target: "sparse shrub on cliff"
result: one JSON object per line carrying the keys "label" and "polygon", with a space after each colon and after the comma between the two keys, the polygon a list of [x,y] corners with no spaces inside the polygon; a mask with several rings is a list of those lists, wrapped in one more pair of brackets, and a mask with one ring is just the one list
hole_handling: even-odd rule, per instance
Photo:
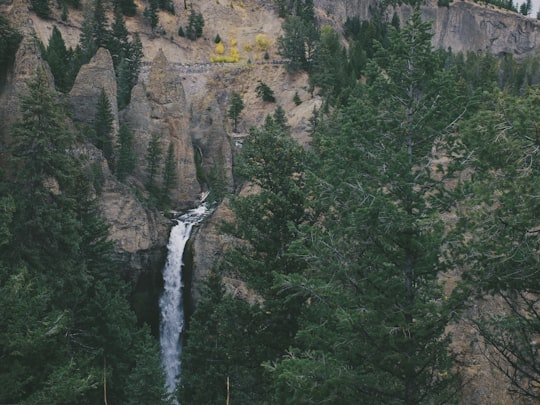
{"label": "sparse shrub on cliff", "polygon": [[267,36],[268,35],[262,34],[257,34],[256,38],[256,42],[257,46],[260,51],[268,51],[270,45],[270,41]]}
{"label": "sparse shrub on cliff", "polygon": [[296,90],[294,97],[293,96],[293,101],[297,106],[301,104],[302,102],[302,101],[299,96],[298,92]]}
{"label": "sparse shrub on cliff", "polygon": [[217,33],[215,38],[214,41],[216,44],[220,43],[222,41],[220,36],[219,33]]}
{"label": "sparse shrub on cliff", "polygon": [[216,54],[221,55],[225,54],[224,53],[224,46],[222,42],[220,42],[216,45],[215,50]]}
{"label": "sparse shrub on cliff", "polygon": [[260,80],[259,80],[255,90],[258,97],[267,102],[275,102],[275,98],[273,90],[265,83]]}

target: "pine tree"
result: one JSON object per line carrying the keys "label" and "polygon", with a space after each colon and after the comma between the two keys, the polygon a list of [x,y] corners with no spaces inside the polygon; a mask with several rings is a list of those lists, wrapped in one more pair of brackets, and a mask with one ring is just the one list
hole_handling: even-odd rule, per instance
{"label": "pine tree", "polygon": [[102,89],[97,102],[95,118],[94,119],[95,145],[102,151],[105,158],[107,159],[110,166],[114,167],[113,129],[114,130],[113,126],[114,118],[108,97],[103,88]]}
{"label": "pine tree", "polygon": [[146,157],[147,167],[146,174],[147,172],[147,182],[146,180],[147,187],[151,194],[157,195],[157,186],[155,182],[156,175],[158,174],[161,163],[162,152],[161,148],[158,134],[154,133],[152,136],[148,146]]}
{"label": "pine tree", "polygon": [[287,123],[288,122],[285,111],[280,105],[278,105],[275,110],[273,115],[273,119],[276,125],[280,128],[286,133],[289,131],[289,127]]}
{"label": "pine tree", "polygon": [[287,65],[287,69],[292,73],[307,67],[307,63],[305,43],[305,38],[306,26],[301,17],[291,16],[286,18],[282,26],[284,34],[278,38],[278,52],[283,58],[288,60]]}
{"label": "pine tree", "polygon": [[170,192],[176,187],[177,183],[176,162],[176,158],[174,148],[174,146],[171,142],[168,147],[167,154],[164,165],[163,169],[162,186],[162,205],[168,205],[170,202]]}
{"label": "pine tree", "polygon": [[119,130],[118,137],[117,156],[118,156],[116,168],[116,175],[120,181],[124,181],[133,171],[135,167],[136,160],[133,148],[133,134],[127,125],[121,123]]}
{"label": "pine tree", "polygon": [[237,92],[232,92],[230,104],[228,111],[228,116],[233,122],[233,131],[237,133],[237,128],[238,122],[240,115],[244,108],[244,103],[242,97]]}
{"label": "pine tree", "polygon": [[311,87],[322,87],[322,95],[339,94],[345,83],[345,76],[344,67],[347,65],[346,56],[343,56],[343,50],[340,44],[338,35],[330,26],[323,26],[321,32],[320,42],[314,53],[312,65],[312,70],[309,78]]}
{"label": "pine tree", "polygon": [[56,100],[55,94],[50,90],[47,75],[43,70],[39,69],[34,79],[28,83],[29,93],[21,96],[21,105],[22,119],[13,129],[13,141],[11,145],[12,153],[16,159],[24,162],[19,171],[20,176],[28,182],[40,183],[47,176],[61,178],[67,175],[66,171],[68,163],[66,159],[65,152],[73,140],[73,135],[67,131],[65,123],[65,115],[61,106]]}
{"label": "pine tree", "polygon": [[156,28],[159,21],[158,10],[158,0],[149,0],[149,7],[145,7],[143,14],[148,23],[150,24],[152,31]]}
{"label": "pine tree", "polygon": [[133,0],[115,0],[114,5],[115,3],[115,9],[120,9],[123,15],[128,16],[134,16],[136,13],[136,5]]}
{"label": "pine tree", "polygon": [[4,15],[0,14],[0,78],[2,78],[5,71],[11,62],[12,62],[19,43],[22,38],[21,34],[18,31],[11,27],[9,22]]}
{"label": "pine tree", "polygon": [[188,19],[188,25],[185,32],[187,38],[191,40],[195,40],[202,36],[204,24],[204,19],[201,13],[196,13],[192,6],[190,12]]}
{"label": "pine tree", "polygon": [[111,54],[115,70],[118,71],[118,67],[122,59],[129,56],[130,47],[129,40],[129,33],[125,25],[124,19],[119,7],[115,7],[114,14],[114,20],[111,33],[107,47]]}
{"label": "pine tree", "polygon": [[51,13],[50,7],[49,0],[31,0],[32,8],[36,14],[37,15],[42,18],[47,19],[50,17]]}
{"label": "pine tree", "polygon": [[104,6],[103,0],[94,0],[93,7],[93,35],[95,43],[97,48],[101,47],[106,48],[109,42],[109,38],[110,34],[107,28],[108,24]]}
{"label": "pine tree", "polygon": [[539,254],[537,247],[539,234],[537,217],[540,207],[537,196],[540,190],[537,178],[540,169],[538,157],[538,139],[540,94],[535,88],[522,97],[511,97],[500,92],[480,111],[463,124],[462,138],[466,146],[475,175],[467,187],[469,200],[465,210],[468,214],[461,222],[460,232],[470,237],[463,246],[465,265],[468,270],[464,275],[471,289],[482,299],[495,298],[500,310],[495,313],[480,311],[479,316],[472,320],[487,346],[490,363],[508,378],[512,391],[517,393],[523,400],[540,400],[538,359],[536,337],[540,331],[540,318],[537,309],[540,286],[537,275]]}
{"label": "pine tree", "polygon": [[379,58],[369,66],[366,85],[359,87],[349,105],[337,112],[331,123],[318,126],[315,145],[322,160],[317,171],[318,187],[314,189],[315,212],[321,212],[320,222],[313,226],[301,226],[295,244],[290,247],[288,255],[308,259],[308,269],[301,274],[281,275],[276,287],[310,304],[304,307],[295,345],[282,360],[267,367],[274,375],[276,402],[311,403],[324,400],[330,403],[357,403],[400,404],[443,403],[450,401],[458,387],[448,350],[449,339],[445,330],[460,300],[446,299],[438,276],[449,262],[439,260],[445,241],[445,231],[441,213],[449,209],[455,197],[443,187],[440,176],[452,176],[451,168],[443,175],[430,165],[435,153],[447,153],[456,144],[446,130],[458,114],[453,104],[457,98],[446,74],[437,70],[437,57],[431,48],[430,25],[422,21],[417,10],[401,31],[392,30],[388,50],[380,49]]}
{"label": "pine tree", "polygon": [[79,42],[76,52],[76,62],[78,66],[76,69],[77,73],[81,65],[88,63],[95,54],[98,48],[94,34],[94,12],[91,2],[86,4],[82,14],[84,15]]}
{"label": "pine tree", "polygon": [[258,97],[267,102],[275,102],[275,98],[273,90],[265,83],[260,80],[259,80],[255,90]]}
{"label": "pine tree", "polygon": [[[120,280],[119,271],[114,261],[106,223],[100,218],[98,206],[87,175],[70,151],[74,137],[68,130],[67,116],[49,88],[48,76],[39,69],[36,76],[28,85],[29,92],[21,96],[21,120],[13,128],[9,171],[14,175],[8,183],[0,177],[0,190],[11,198],[1,198],[3,222],[0,226],[0,319],[3,326],[0,331],[0,378],[5,383],[0,390],[0,403],[97,403],[104,398],[115,403],[127,403],[130,393],[128,384],[132,373],[135,379],[139,368],[136,363],[145,364],[147,382],[163,387],[160,368],[156,364],[157,353],[150,347],[144,347],[143,331],[138,330],[135,317],[128,304],[126,285]],[[156,392],[156,387],[145,386],[146,382],[138,378],[141,392]],[[164,402],[155,396],[153,403]]]}
{"label": "pine tree", "polygon": [[68,75],[70,70],[65,68],[71,64],[71,55],[67,49],[61,33],[55,25],[54,27],[44,56],[48,63],[55,80],[56,89],[62,92],[66,92],[70,90],[72,83]]}

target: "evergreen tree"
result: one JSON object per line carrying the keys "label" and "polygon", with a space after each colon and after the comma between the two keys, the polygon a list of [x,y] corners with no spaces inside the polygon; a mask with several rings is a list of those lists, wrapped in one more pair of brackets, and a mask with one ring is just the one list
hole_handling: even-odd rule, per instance
{"label": "evergreen tree", "polygon": [[38,16],[45,19],[51,18],[50,17],[51,12],[50,7],[49,0],[31,0],[32,9],[36,14]]}
{"label": "evergreen tree", "polygon": [[479,112],[463,125],[462,137],[468,149],[475,175],[467,188],[469,200],[465,210],[467,217],[462,219],[460,232],[471,237],[464,245],[466,272],[465,277],[471,289],[482,299],[494,297],[500,310],[494,313],[480,311],[479,316],[471,320],[477,327],[486,345],[490,362],[507,377],[511,385],[510,391],[517,393],[524,400],[540,401],[538,358],[536,338],[540,330],[540,318],[537,309],[540,286],[537,275],[539,254],[538,249],[538,214],[540,207],[537,196],[540,186],[537,177],[540,169],[538,157],[539,145],[538,129],[540,125],[539,118],[540,92],[535,88],[523,97],[510,97],[499,92],[483,111]]}
{"label": "evergreen tree", "polygon": [[145,8],[143,14],[148,23],[150,24],[152,31],[156,28],[159,21],[158,10],[158,0],[149,0],[149,6]]}
{"label": "evergreen tree", "polygon": [[141,39],[136,32],[132,41],[128,45],[128,49],[126,57],[122,58],[116,71],[118,88],[117,101],[119,110],[124,108],[130,103],[131,89],[134,87],[138,80],[141,62],[143,56]]}
{"label": "evergreen tree", "polygon": [[[299,272],[303,269],[302,262],[288,255],[288,246],[297,238],[293,227],[307,220],[304,187],[304,168],[306,152],[278,126],[269,121],[263,128],[251,130],[243,145],[236,167],[239,178],[257,186],[259,193],[233,198],[232,205],[236,218],[235,222],[227,225],[226,231],[243,241],[227,252],[218,270],[209,280],[210,289],[196,310],[191,322],[183,355],[185,376],[182,380],[182,400],[195,403],[221,403],[226,392],[224,388],[228,376],[232,387],[231,398],[240,403],[278,403],[272,400],[270,381],[265,375],[261,362],[278,358],[290,345],[295,332],[299,302],[284,291],[273,286],[277,274],[287,274]],[[220,279],[222,273],[227,274],[239,274],[257,294],[265,304],[249,304],[224,294]]]}
{"label": "evergreen tree", "polygon": [[118,67],[117,72],[117,99],[118,109],[121,110],[125,108],[129,104],[130,100],[131,92],[131,73],[129,67],[129,63],[127,59],[122,59]]}
{"label": "evergreen tree", "polygon": [[106,48],[109,42],[109,36],[110,34],[107,28],[108,24],[104,6],[103,0],[94,0],[93,7],[93,35],[96,47],[99,48],[101,47]]}
{"label": "evergreen tree", "polygon": [[174,150],[174,146],[171,142],[168,147],[167,154],[165,161],[163,170],[162,187],[162,205],[168,205],[170,202],[170,191],[176,187],[177,183],[176,162],[176,158]]}
{"label": "evergreen tree", "polygon": [[73,83],[69,74],[69,69],[65,68],[72,63],[71,58],[71,54],[67,49],[61,33],[56,26],[54,26],[49,42],[49,43],[44,56],[48,63],[55,80],[56,89],[62,92],[66,92],[70,90]]}
{"label": "evergreen tree", "polygon": [[82,65],[88,63],[97,51],[98,47],[95,39],[94,32],[95,25],[94,22],[94,11],[92,7],[92,2],[86,4],[83,13],[83,21],[78,46],[75,53],[77,66],[76,73]]}
{"label": "evergreen tree", "polygon": [[295,345],[279,362],[266,364],[274,376],[276,399],[278,403],[353,403],[402,404],[448,403],[459,388],[448,351],[449,338],[445,330],[460,300],[446,299],[438,276],[448,263],[439,260],[445,241],[445,231],[441,213],[449,209],[455,198],[443,185],[441,177],[452,176],[452,169],[440,174],[430,165],[436,153],[449,153],[455,144],[446,127],[453,122],[456,111],[453,103],[457,100],[447,75],[437,70],[438,60],[431,48],[430,25],[422,21],[417,10],[401,31],[391,30],[388,50],[381,49],[377,61],[369,67],[367,84],[359,88],[349,105],[338,111],[330,125],[319,126],[316,136],[316,148],[322,159],[318,170],[319,186],[314,191],[321,216],[315,226],[302,226],[296,242],[289,250],[288,254],[308,260],[308,269],[299,274],[283,275],[277,279],[277,286],[304,303]]}
{"label": "evergreen tree", "polygon": [[121,123],[119,130],[118,137],[117,156],[118,156],[116,168],[116,175],[120,181],[124,181],[134,170],[136,161],[135,154],[133,148],[133,134],[127,125]]}
{"label": "evergreen tree", "polygon": [[[116,403],[127,403],[130,393],[128,384],[138,373],[137,363],[146,364],[148,382],[163,387],[162,371],[156,365],[157,352],[144,349],[145,332],[137,329],[135,317],[128,304],[125,284],[120,280],[105,222],[100,218],[97,204],[87,177],[73,155],[69,153],[74,138],[67,129],[66,115],[50,90],[46,74],[41,69],[28,85],[29,92],[21,97],[22,120],[13,127],[11,150],[14,157],[8,170],[15,175],[10,182],[0,181],[0,188],[9,198],[2,197],[2,204],[9,214],[0,215],[9,222],[0,224],[0,320],[3,326],[0,331],[0,377],[3,383],[0,389],[0,403],[96,403],[104,399]],[[141,391],[150,392],[157,389],[138,378]],[[153,403],[164,402],[155,396]]]}
{"label": "evergreen tree", "polygon": [[123,58],[129,57],[130,50],[129,33],[125,25],[124,19],[119,7],[116,7],[114,11],[114,20],[111,33],[107,47],[111,54],[116,72],[117,71],[120,63]]}
{"label": "evergreen tree", "polygon": [[196,12],[191,5],[190,13],[188,19],[188,25],[185,32],[187,38],[191,40],[195,40],[202,36],[204,24],[204,19],[202,14]]}
{"label": "evergreen tree", "polygon": [[19,43],[22,38],[21,34],[16,30],[11,27],[9,21],[4,15],[0,14],[0,83],[3,79],[3,76],[5,71],[12,61],[15,55]]}
{"label": "evergreen tree", "polygon": [[260,80],[259,80],[257,85],[255,89],[257,96],[266,102],[275,102],[275,98],[273,90],[265,83]]}
{"label": "evergreen tree", "polygon": [[29,93],[21,96],[21,104],[22,120],[13,128],[13,141],[11,145],[12,155],[23,163],[18,173],[27,183],[40,184],[46,176],[63,178],[69,174],[67,169],[69,165],[65,152],[73,140],[73,135],[66,131],[65,116],[61,106],[56,100],[54,93],[50,91],[47,76],[43,70],[39,69],[35,78],[29,84]]}
{"label": "evergreen tree", "polygon": [[147,187],[151,194],[157,195],[157,186],[155,182],[156,175],[158,174],[161,163],[162,152],[161,148],[158,134],[154,133],[151,138],[148,147],[146,156],[147,168],[146,173],[147,171]]}
{"label": "evergreen tree", "polygon": [[273,116],[273,120],[277,126],[283,130],[286,134],[288,132],[289,128],[287,119],[285,111],[280,105],[278,105],[275,110]]}
{"label": "evergreen tree", "polygon": [[244,108],[244,103],[242,97],[237,92],[232,92],[231,99],[228,111],[228,116],[233,122],[233,131],[237,133],[237,128],[238,122],[240,115]]}
{"label": "evergreen tree", "polygon": [[115,0],[114,2],[115,10],[120,9],[123,15],[128,16],[134,16],[136,13],[136,5],[133,0]]}
{"label": "evergreen tree", "polygon": [[114,163],[113,130],[114,130],[113,126],[114,118],[108,97],[103,88],[102,89],[97,102],[95,118],[94,119],[95,145],[102,151],[105,158],[111,167],[114,167]]}
{"label": "evergreen tree", "polygon": [[345,83],[345,75],[344,68],[347,63],[346,58],[343,54],[343,50],[339,42],[339,38],[336,32],[330,26],[323,26],[321,32],[320,42],[314,53],[312,66],[312,70],[310,76],[310,86],[315,87],[321,87],[323,95],[335,94],[339,94]]}

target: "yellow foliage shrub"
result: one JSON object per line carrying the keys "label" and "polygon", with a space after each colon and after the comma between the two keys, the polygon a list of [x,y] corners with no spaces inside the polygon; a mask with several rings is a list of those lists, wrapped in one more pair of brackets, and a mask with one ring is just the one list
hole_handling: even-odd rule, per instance
{"label": "yellow foliage shrub", "polygon": [[234,38],[233,37],[230,41],[231,47],[236,47],[237,45],[237,40]]}
{"label": "yellow foliage shrub", "polygon": [[256,39],[256,43],[260,51],[267,51],[269,48],[270,44],[270,40],[268,39],[267,35],[263,34],[257,34]]}
{"label": "yellow foliage shrub", "polygon": [[244,45],[244,49],[246,52],[250,52],[254,49],[253,48],[251,45],[247,44],[248,45]]}
{"label": "yellow foliage shrub", "polygon": [[224,46],[222,42],[220,42],[216,45],[215,50],[215,52],[219,55],[223,55],[224,53]]}
{"label": "yellow foliage shrub", "polygon": [[233,49],[232,47],[229,55],[212,55],[210,59],[211,63],[235,63],[239,62],[239,55],[238,50],[235,46]]}

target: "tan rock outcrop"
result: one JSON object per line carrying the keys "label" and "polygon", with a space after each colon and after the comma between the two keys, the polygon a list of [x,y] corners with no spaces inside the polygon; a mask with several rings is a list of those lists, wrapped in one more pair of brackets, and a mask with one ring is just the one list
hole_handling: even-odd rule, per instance
{"label": "tan rock outcrop", "polygon": [[118,129],[117,87],[115,73],[112,58],[108,50],[101,47],[88,64],[83,65],[80,69],[72,89],[69,94],[69,100],[74,120],[90,125],[94,124],[97,102],[103,88],[108,98],[114,118],[113,125],[115,135]]}
{"label": "tan rock outcrop", "polygon": [[[463,0],[453,0],[448,7],[437,6],[437,1],[432,1],[421,8],[424,17],[433,22],[433,45],[437,48],[445,49],[452,48],[454,52],[464,51],[487,51],[497,54],[508,53],[519,57],[527,55],[537,55],[540,51],[537,46],[540,42],[540,23],[535,19],[523,16],[517,13],[494,7]],[[315,5],[318,9],[318,18],[324,23],[336,21],[341,27],[348,17],[358,16],[362,20],[369,19],[371,13],[370,8],[377,7],[375,0],[314,0]],[[407,5],[402,5],[395,8],[390,6],[385,12],[389,21],[395,12],[403,23],[412,14],[412,8]]]}
{"label": "tan rock outcrop", "polygon": [[148,83],[140,82],[133,88],[130,105],[122,113],[123,118],[134,134],[134,146],[137,159],[136,177],[143,181],[145,180],[146,156],[149,143],[153,134],[157,133],[164,156],[170,143],[174,146],[176,157],[176,171],[178,178],[178,185],[171,195],[179,208],[183,208],[193,205],[198,198],[201,190],[197,180],[193,146],[189,131],[189,111],[180,77],[174,72],[162,51],[158,53],[152,64],[148,79]]}
{"label": "tan rock outcrop", "polygon": [[20,119],[20,96],[27,93],[28,89],[27,83],[35,77],[39,68],[45,71],[48,78],[50,88],[54,90],[54,80],[47,63],[42,59],[40,49],[36,40],[29,36],[24,36],[17,51],[13,65],[7,76],[3,90],[0,94],[0,135],[4,134],[8,135],[9,129],[16,121]]}

